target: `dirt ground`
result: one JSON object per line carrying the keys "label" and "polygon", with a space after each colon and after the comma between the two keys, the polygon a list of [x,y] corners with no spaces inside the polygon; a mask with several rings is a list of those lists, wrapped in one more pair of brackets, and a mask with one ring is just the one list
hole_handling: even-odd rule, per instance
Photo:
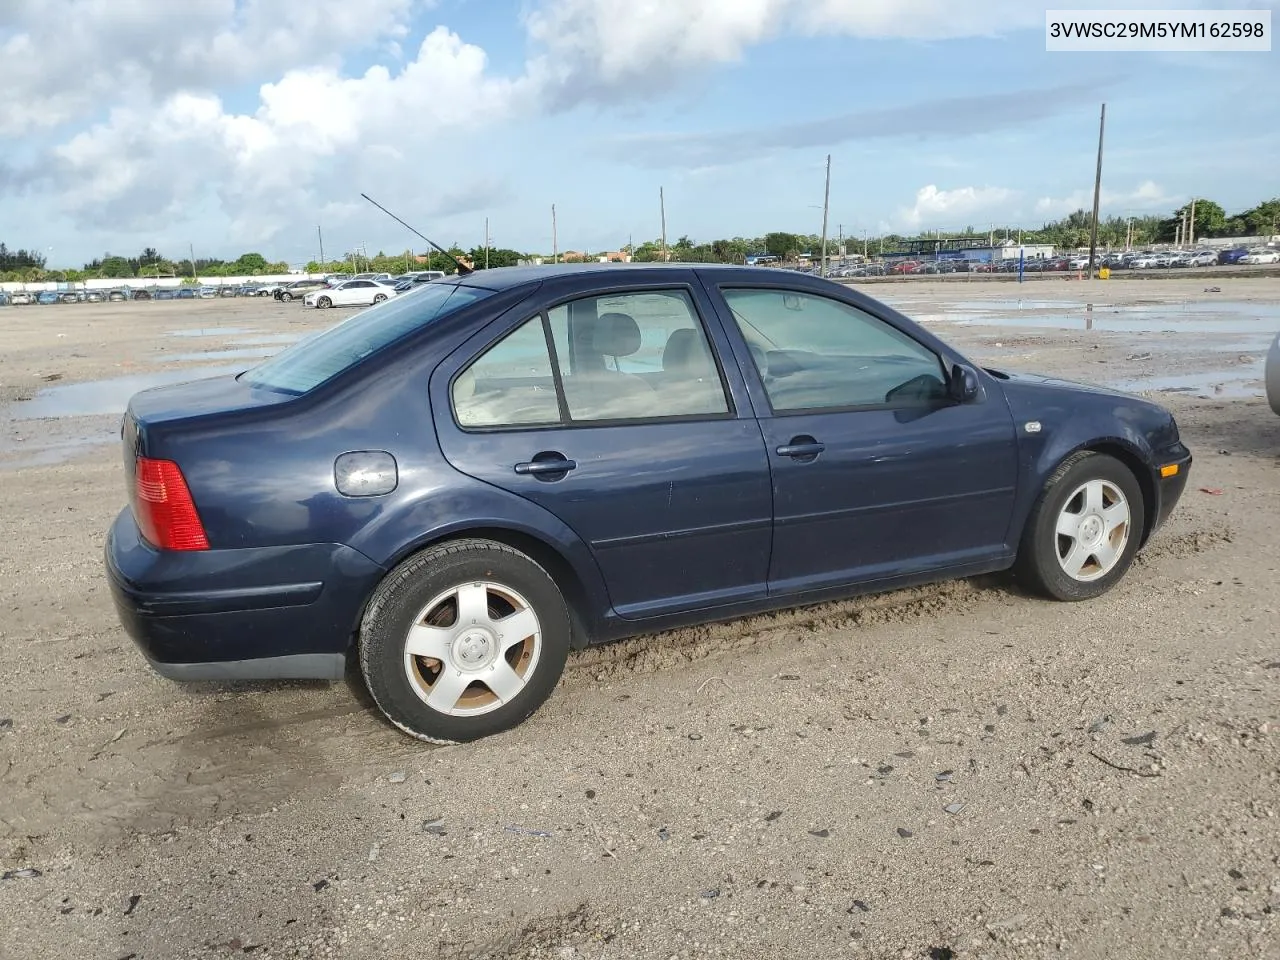
{"label": "dirt ground", "polygon": [[[213,365],[249,364],[244,355],[342,316],[260,299],[0,308],[0,644],[0,957],[141,960],[254,954],[267,957],[763,958],[803,956],[913,958],[1239,958],[1280,956],[1280,421],[1258,395],[1266,331],[1280,329],[1280,279],[1225,279],[1215,294],[1201,278],[1103,283],[868,285],[985,363],[1099,381],[1177,384],[1164,395],[1197,459],[1180,508],[1116,591],[1085,605],[1031,599],[999,577],[956,582],[594,648],[576,655],[552,700],[521,728],[476,744],[429,749],[382,722],[356,682],[181,686],[151,674],[117,623],[100,567],[104,533],[125,499],[116,430],[120,387],[95,380],[207,368],[187,356],[204,350]],[[987,302],[1015,297],[1093,301],[1096,309]]]}

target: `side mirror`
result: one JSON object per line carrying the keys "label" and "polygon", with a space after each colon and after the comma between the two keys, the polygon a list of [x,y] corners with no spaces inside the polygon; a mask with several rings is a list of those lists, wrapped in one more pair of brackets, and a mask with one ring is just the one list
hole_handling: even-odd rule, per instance
{"label": "side mirror", "polygon": [[980,387],[976,371],[962,364],[955,364],[952,368],[949,379],[948,387],[951,398],[958,403],[967,403],[976,399],[980,391]]}

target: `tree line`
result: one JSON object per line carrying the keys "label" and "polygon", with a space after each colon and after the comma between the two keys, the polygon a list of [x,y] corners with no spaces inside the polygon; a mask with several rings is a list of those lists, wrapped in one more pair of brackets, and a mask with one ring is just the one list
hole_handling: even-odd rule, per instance
{"label": "tree line", "polygon": [[[247,277],[289,273],[288,263],[268,261],[261,253],[248,252],[233,260],[168,258],[150,246],[132,257],[107,253],[77,269],[48,269],[45,256],[36,250],[10,249],[0,242],[0,280],[26,282],[51,280],[73,282],[97,278],[144,280],[165,277]],[[828,256],[838,255],[841,242],[848,253],[889,254],[910,240],[985,236],[998,243],[1007,239],[1025,244],[1047,244],[1059,249],[1077,249],[1090,244],[1092,214],[1081,209],[1034,229],[1010,225],[991,226],[984,232],[969,224],[963,231],[935,231],[916,238],[894,233],[870,236],[828,237]],[[684,235],[667,245],[667,258],[679,262],[743,263],[750,256],[764,254],[791,261],[802,254],[819,255],[822,243],[819,235],[776,231],[756,237],[725,238],[699,243]],[[1280,232],[1280,196],[1233,214],[1210,199],[1196,199],[1194,206],[1195,238],[1274,235]],[[1138,247],[1177,240],[1191,204],[1185,204],[1168,216],[1108,217],[1098,222],[1098,242],[1103,248]],[[435,250],[422,254],[381,252],[371,257],[355,251],[325,262],[311,261],[305,266],[308,273],[388,272],[394,275],[412,270],[456,270],[451,259]],[[537,257],[550,261],[551,254],[531,254],[506,248],[462,247],[455,242],[448,249],[452,257],[467,257],[479,269],[509,266]],[[663,258],[660,238],[619,248],[638,262],[655,262]]]}

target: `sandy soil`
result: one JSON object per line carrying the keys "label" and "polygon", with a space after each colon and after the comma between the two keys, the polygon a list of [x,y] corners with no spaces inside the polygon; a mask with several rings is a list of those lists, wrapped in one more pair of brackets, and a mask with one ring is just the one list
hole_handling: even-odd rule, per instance
{"label": "sandy soil", "polygon": [[[1264,334],[1236,330],[1242,316],[1275,317],[1280,280],[1227,280],[1215,295],[1199,280],[1039,283],[1023,296],[1149,307],[1177,332],[1088,330],[1080,310],[1066,310],[1077,329],[985,325],[988,319],[1024,323],[1028,307],[981,307],[982,325],[947,321],[959,301],[1013,296],[1007,283],[876,285],[871,295],[892,299],[985,362],[1094,380],[1185,376],[1193,386],[1166,395],[1198,460],[1183,504],[1118,589],[1089,605],[1057,605],[1028,597],[994,576],[621,643],[577,654],[554,697],[522,728],[474,745],[427,749],[384,724],[356,683],[179,686],[150,674],[117,623],[100,570],[103,533],[124,500],[120,459],[113,415],[30,420],[28,402],[92,409],[104,394],[94,387],[67,403],[40,390],[173,366],[172,356],[203,349],[247,349],[240,338],[317,330],[338,316],[260,300],[0,308],[0,483],[0,638],[5,650],[0,699],[0,957],[172,958],[230,956],[657,958],[681,957],[1130,958],[1280,956],[1280,599],[1280,421],[1256,395]],[[1221,331],[1178,328],[1189,302],[1221,301]],[[223,327],[254,331],[179,338],[169,333]]]}

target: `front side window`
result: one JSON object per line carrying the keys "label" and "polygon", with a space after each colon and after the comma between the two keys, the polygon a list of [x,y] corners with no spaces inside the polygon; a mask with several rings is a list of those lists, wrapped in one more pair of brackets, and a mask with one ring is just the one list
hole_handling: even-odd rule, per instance
{"label": "front side window", "polygon": [[742,288],[722,290],[762,379],[772,408],[777,412],[837,408],[910,406],[940,402],[948,398],[945,372],[941,359],[932,351],[885,322],[848,304],[818,295],[771,289]]}
{"label": "front side window", "polygon": [[731,408],[706,335],[691,298],[684,290],[663,290],[580,298],[531,318],[471,364],[454,382],[453,400],[458,422],[464,427],[500,427],[561,422],[650,421],[677,418],[728,416]]}
{"label": "front side window", "polygon": [[402,299],[392,298],[373,308],[360,312],[317,335],[296,343],[241,375],[241,381],[249,385],[299,394],[306,393],[377,351],[437,320],[493,295],[490,290],[451,284],[433,285],[420,296]]}

